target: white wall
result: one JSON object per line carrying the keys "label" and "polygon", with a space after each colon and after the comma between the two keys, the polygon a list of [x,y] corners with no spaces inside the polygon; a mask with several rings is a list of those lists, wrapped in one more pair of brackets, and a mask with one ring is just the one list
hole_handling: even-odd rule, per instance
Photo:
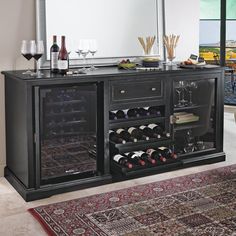
{"label": "white wall", "polygon": [[[20,55],[20,47],[22,39],[31,39],[35,38],[35,0],[0,0],[0,28],[1,32],[0,45],[0,71],[25,68],[29,65],[24,58]],[[179,60],[186,59],[190,53],[198,53],[199,37],[199,21],[199,0],[166,0],[166,15],[167,33],[180,34],[181,38],[177,50],[177,55]],[[3,169],[6,163],[5,150],[5,136],[4,91],[4,83],[3,76],[0,74],[0,176],[3,176]]]}
{"label": "white wall", "polygon": [[[29,65],[26,61],[20,54],[20,47],[22,39],[30,39],[35,38],[35,0],[0,0],[0,28],[1,32],[0,43],[0,71],[6,70],[19,69],[25,68]],[[4,80],[2,75],[0,75],[0,176],[3,176],[3,170],[6,162],[5,147],[5,115],[4,88]],[[32,67],[32,63],[30,66]]]}
{"label": "white wall", "polygon": [[179,43],[176,49],[176,61],[180,61],[185,60],[191,55],[189,54],[194,54],[199,55],[199,30],[200,8],[200,0],[165,0],[165,6],[166,12],[165,10],[166,20],[166,34],[172,34],[180,35]]}

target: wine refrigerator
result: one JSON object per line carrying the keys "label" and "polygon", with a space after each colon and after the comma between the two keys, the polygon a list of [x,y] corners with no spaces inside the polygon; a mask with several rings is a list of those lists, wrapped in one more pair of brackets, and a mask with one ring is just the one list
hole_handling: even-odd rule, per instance
{"label": "wine refrigerator", "polygon": [[36,149],[38,157],[37,159],[39,168],[36,168],[40,181],[39,185],[81,178],[87,178],[93,176],[99,175],[100,172],[97,155],[99,148],[97,140],[98,129],[97,100],[97,84],[87,84],[89,85],[65,86],[41,88],[38,90],[39,104],[39,115],[38,124],[36,121],[36,130],[38,130],[38,135],[39,141],[35,143],[37,145]]}

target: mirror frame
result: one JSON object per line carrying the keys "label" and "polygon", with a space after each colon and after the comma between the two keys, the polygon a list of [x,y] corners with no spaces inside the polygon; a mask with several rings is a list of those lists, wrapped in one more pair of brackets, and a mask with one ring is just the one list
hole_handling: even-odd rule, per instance
{"label": "mirror frame", "polygon": [[[156,8],[157,16],[156,14],[157,24],[157,34],[158,46],[160,60],[165,58],[165,50],[164,50],[162,38],[165,33],[165,28],[164,1],[166,0],[155,0],[156,2]],[[36,0],[36,39],[38,40],[42,40],[46,42],[46,23],[45,0]],[[103,66],[116,65],[120,58],[121,57],[105,57],[101,58],[94,58],[92,63],[96,66]],[[39,64],[41,69],[48,69],[50,66],[50,61],[46,59],[47,52],[46,43],[45,45],[45,52],[41,59],[39,60]],[[70,62],[70,67],[75,67],[82,66],[83,64],[83,60],[79,59],[71,59]],[[139,57],[143,57],[143,55],[138,56],[128,57],[134,60],[138,60]],[[88,65],[90,65],[92,60],[88,58],[87,61]]]}

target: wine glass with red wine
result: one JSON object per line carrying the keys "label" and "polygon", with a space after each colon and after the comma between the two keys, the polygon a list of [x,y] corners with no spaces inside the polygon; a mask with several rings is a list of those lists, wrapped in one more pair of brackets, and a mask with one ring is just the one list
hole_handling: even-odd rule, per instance
{"label": "wine glass with red wine", "polygon": [[42,56],[44,53],[44,45],[42,40],[38,41],[37,40],[37,44],[33,39],[31,42],[31,52],[32,56],[36,61],[36,73],[32,73],[31,75],[37,75],[35,76],[39,77],[43,75],[44,74],[40,72],[39,67],[39,60]]}
{"label": "wine glass with red wine", "polygon": [[[30,49],[30,42],[26,40],[23,40],[21,46],[21,54],[29,61],[32,57],[32,55]],[[27,71],[26,71],[21,74],[31,74],[32,72],[28,67]]]}

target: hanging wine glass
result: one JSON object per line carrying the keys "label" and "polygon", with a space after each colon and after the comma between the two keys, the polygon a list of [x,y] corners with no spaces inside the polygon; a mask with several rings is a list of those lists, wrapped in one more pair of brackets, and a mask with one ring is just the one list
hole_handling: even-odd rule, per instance
{"label": "hanging wine glass", "polygon": [[194,105],[192,99],[192,94],[194,89],[197,89],[198,86],[196,82],[190,82],[188,86],[189,98],[189,106],[193,106]]}
{"label": "hanging wine glass", "polygon": [[175,90],[178,96],[178,103],[174,106],[178,107],[181,107],[182,106],[181,99],[181,94],[182,88],[178,86],[177,87],[176,85]]}
{"label": "hanging wine glass", "polygon": [[[94,62],[94,56],[97,51],[97,41],[95,39],[91,39],[90,41],[89,39],[89,51],[92,55],[92,58]],[[93,70],[91,71],[98,69],[94,66],[93,62],[90,68],[90,70]]]}
{"label": "hanging wine glass", "polygon": [[[32,57],[32,55],[30,49],[30,42],[26,40],[23,40],[21,46],[21,53],[29,62]],[[27,71],[26,71],[21,74],[29,74],[29,76],[32,72],[28,67]]]}
{"label": "hanging wine glass", "polygon": [[187,86],[187,85],[186,81],[179,81],[179,87],[182,88],[182,99],[180,101],[182,106],[185,106],[187,103],[188,102],[185,98],[185,90]]}

